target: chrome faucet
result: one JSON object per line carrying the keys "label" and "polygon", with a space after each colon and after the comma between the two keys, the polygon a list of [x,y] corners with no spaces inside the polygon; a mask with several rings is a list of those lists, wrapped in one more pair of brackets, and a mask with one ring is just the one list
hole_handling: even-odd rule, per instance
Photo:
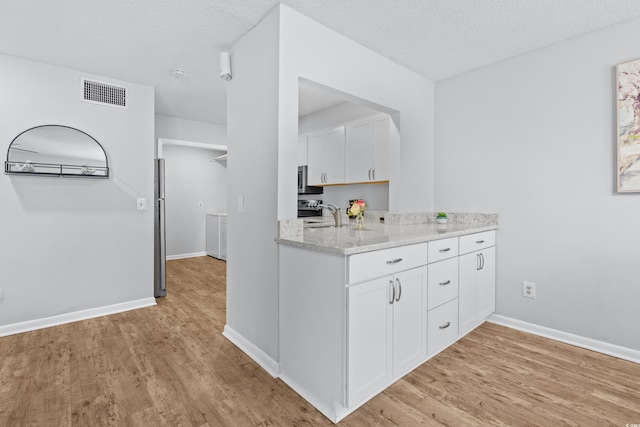
{"label": "chrome faucet", "polygon": [[330,203],[326,203],[328,204],[318,204],[316,208],[320,209],[324,208],[330,211],[334,218],[335,222],[335,227],[340,227],[342,226],[341,219],[341,209],[335,205]]}

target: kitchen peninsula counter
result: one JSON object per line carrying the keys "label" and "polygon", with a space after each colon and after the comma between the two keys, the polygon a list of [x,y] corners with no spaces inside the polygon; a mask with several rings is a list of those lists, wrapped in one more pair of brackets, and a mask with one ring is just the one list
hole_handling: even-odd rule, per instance
{"label": "kitchen peninsula counter", "polygon": [[450,221],[446,224],[428,223],[414,223],[420,218],[406,220],[393,218],[389,221],[384,222],[370,220],[365,223],[365,230],[355,230],[352,224],[346,224],[342,227],[303,227],[297,224],[287,224],[281,225],[281,236],[275,239],[277,243],[304,249],[338,255],[349,255],[431,241],[498,229],[497,215],[477,214],[458,214],[460,221]]}

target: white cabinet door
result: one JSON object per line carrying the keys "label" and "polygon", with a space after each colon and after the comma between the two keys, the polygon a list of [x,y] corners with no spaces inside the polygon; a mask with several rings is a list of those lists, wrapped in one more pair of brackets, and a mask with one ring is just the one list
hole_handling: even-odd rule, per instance
{"label": "white cabinet door", "polygon": [[304,166],[308,164],[308,135],[303,135],[298,138],[297,149],[297,160],[298,166]]}
{"label": "white cabinet door", "polygon": [[317,133],[309,136],[307,146],[308,174],[308,185],[343,184],[345,181],[345,127],[341,126],[330,130]]}
{"label": "white cabinet door", "polygon": [[220,225],[219,246],[220,250],[219,254],[220,259],[225,260],[227,259],[227,216],[220,216]]}
{"label": "white cabinet door", "polygon": [[212,215],[206,215],[206,251],[207,255],[214,257],[219,257],[219,217]]}
{"label": "white cabinet door", "polygon": [[390,132],[391,120],[389,116],[385,116],[387,117],[375,118],[373,122],[373,153],[372,176],[372,181],[385,181],[389,180],[390,172],[389,174],[390,138]]}
{"label": "white cabinet door", "polygon": [[307,171],[308,175],[308,185],[323,185],[324,167],[324,153],[323,134],[315,134],[308,137],[308,167]]}
{"label": "white cabinet door", "polygon": [[464,335],[484,321],[489,315],[495,311],[495,247],[493,246],[485,249],[460,256],[459,261],[459,335]]}
{"label": "white cabinet door", "polygon": [[324,167],[325,171],[324,182],[326,184],[340,184],[345,183],[345,126],[341,126],[327,132],[324,136]]}
{"label": "white cabinet door", "polygon": [[476,275],[479,264],[479,258],[477,253],[473,252],[459,257],[459,335],[461,336],[472,330],[476,325],[476,309],[477,303],[476,280]]}
{"label": "white cabinet door", "polygon": [[346,182],[352,183],[359,182],[366,182],[372,180],[373,158],[373,121],[369,119],[363,121],[355,122],[347,125],[346,134]]}
{"label": "white cabinet door", "polygon": [[375,393],[392,381],[392,344],[393,291],[392,289],[393,281],[391,277],[386,277],[350,287],[347,291],[348,299],[348,341],[348,407],[353,405]]}
{"label": "white cabinet door", "polygon": [[481,267],[477,272],[476,284],[478,292],[477,300],[479,321],[483,320],[495,311],[495,247],[490,247],[480,252],[481,260]]}
{"label": "white cabinet door", "polygon": [[426,307],[427,291],[427,267],[420,267],[396,274],[393,278],[393,284],[395,288],[395,297],[393,305],[393,378],[399,378],[424,360],[427,354],[427,311]]}

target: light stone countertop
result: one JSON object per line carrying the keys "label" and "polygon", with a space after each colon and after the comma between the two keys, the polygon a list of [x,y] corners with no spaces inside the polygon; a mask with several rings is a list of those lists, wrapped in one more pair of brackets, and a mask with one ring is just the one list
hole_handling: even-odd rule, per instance
{"label": "light stone countertop", "polygon": [[429,222],[421,223],[397,224],[396,220],[393,224],[376,221],[366,221],[365,230],[355,230],[352,225],[346,225],[342,227],[306,228],[301,227],[294,233],[282,233],[280,237],[275,239],[277,243],[300,248],[339,255],[348,255],[413,244],[497,229],[498,228],[497,215],[486,221],[470,221],[450,222],[444,225]]}

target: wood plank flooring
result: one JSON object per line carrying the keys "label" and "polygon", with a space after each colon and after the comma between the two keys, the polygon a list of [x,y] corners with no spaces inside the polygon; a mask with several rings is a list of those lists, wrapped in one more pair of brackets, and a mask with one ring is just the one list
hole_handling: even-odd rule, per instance
{"label": "wood plank flooring", "polygon": [[[221,335],[225,320],[225,263],[208,257],[168,261],[167,270],[169,294],[157,306],[26,333],[0,338],[0,426],[329,426],[333,424],[278,379],[274,379]],[[485,324],[387,389],[340,423],[345,426],[624,426],[628,423],[640,424],[640,365],[491,324]]]}

